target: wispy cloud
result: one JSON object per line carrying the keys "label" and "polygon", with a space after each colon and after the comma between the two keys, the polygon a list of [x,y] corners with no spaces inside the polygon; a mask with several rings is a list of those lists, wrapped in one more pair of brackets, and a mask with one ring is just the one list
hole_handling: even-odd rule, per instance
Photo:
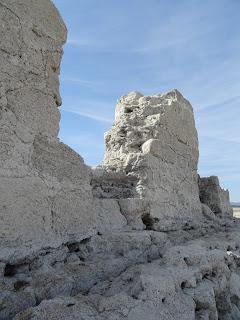
{"label": "wispy cloud", "polygon": [[220,107],[221,108],[225,107],[230,104],[235,103],[239,103],[240,101],[240,95],[236,95],[236,96],[228,98],[225,100],[216,101],[214,104],[206,105],[202,104],[199,108],[200,113],[202,111],[204,111],[205,113],[206,109],[211,109],[212,112],[212,110]]}
{"label": "wispy cloud", "polygon": [[84,47],[92,47],[90,48],[101,46],[103,45],[99,38],[96,37],[90,34],[86,35],[82,34],[78,34],[80,35],[70,38],[68,38],[66,45],[76,47],[80,47],[78,48],[84,49]]}
{"label": "wispy cloud", "polygon": [[115,104],[114,102],[110,103],[109,101],[104,101],[102,97],[97,98],[87,99],[83,99],[77,94],[74,96],[70,95],[65,97],[63,107],[60,109],[64,111],[64,112],[68,112],[76,115],[91,119],[98,121],[109,123],[113,124],[114,118]]}
{"label": "wispy cloud", "polygon": [[106,93],[107,89],[108,89],[107,84],[101,81],[93,80],[82,79],[82,78],[75,76],[63,76],[61,79],[64,84],[69,84],[77,86],[75,87],[80,87],[86,90],[86,89],[92,92],[99,93]]}
{"label": "wispy cloud", "polygon": [[100,115],[92,112],[87,112],[74,110],[62,108],[63,111],[70,113],[75,114],[79,116],[91,119],[102,122],[110,123],[111,124],[113,123],[113,119],[103,116]]}
{"label": "wispy cloud", "polygon": [[62,79],[62,81],[69,82],[71,82],[79,84],[85,86],[102,85],[102,82],[96,81],[94,80],[90,80],[82,79],[78,77],[68,76],[64,76]]}

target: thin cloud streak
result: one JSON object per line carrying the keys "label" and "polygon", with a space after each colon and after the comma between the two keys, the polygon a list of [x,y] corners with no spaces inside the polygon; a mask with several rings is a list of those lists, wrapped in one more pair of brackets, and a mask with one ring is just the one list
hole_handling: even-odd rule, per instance
{"label": "thin cloud streak", "polygon": [[83,112],[84,111],[79,111],[68,109],[63,108],[62,111],[78,115],[79,116],[87,118],[98,121],[103,122],[109,123],[111,124],[113,123],[113,119],[108,118],[103,116],[98,115],[98,114]]}
{"label": "thin cloud streak", "polygon": [[82,36],[80,35],[74,38],[70,38],[68,39],[66,44],[67,46],[71,46],[79,48],[84,49],[84,47],[97,48],[95,47],[102,46],[102,43],[98,40],[95,38],[91,38],[91,36],[90,35],[86,36]]}
{"label": "thin cloud streak", "polygon": [[75,77],[64,77],[63,76],[62,81],[67,82],[72,82],[77,83],[83,85],[89,86],[96,85],[101,85],[104,83],[92,80],[88,80]]}
{"label": "thin cloud streak", "polygon": [[61,82],[68,84],[72,84],[79,87],[84,88],[96,93],[106,93],[107,89],[106,84],[103,84],[105,83],[99,81],[82,79],[77,77],[68,76],[64,76],[61,80],[63,81]]}
{"label": "thin cloud streak", "polygon": [[207,108],[208,109],[211,109],[211,112],[213,108],[220,107],[224,107],[229,104],[232,103],[234,103],[240,101],[240,95],[236,95],[236,96],[229,98],[225,100],[219,101],[213,104],[207,105],[201,105],[198,109],[199,112],[205,112]]}

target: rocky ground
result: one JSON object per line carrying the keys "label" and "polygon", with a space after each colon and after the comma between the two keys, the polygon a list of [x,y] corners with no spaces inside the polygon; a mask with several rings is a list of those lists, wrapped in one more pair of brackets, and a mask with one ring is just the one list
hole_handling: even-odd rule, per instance
{"label": "rocky ground", "polygon": [[2,273],[0,288],[0,319],[12,319],[19,320],[42,319],[50,320],[64,319],[101,320],[105,319],[118,320],[126,319],[137,320],[146,319],[159,320],[223,319],[240,319],[240,224],[238,219],[224,223],[220,221],[209,221],[205,226],[191,227],[186,226],[185,230],[165,233],[150,230],[140,231],[125,230],[120,232],[101,234],[88,238],[80,242],[68,243],[57,249],[44,249],[34,257],[29,257],[14,264],[1,265]]}

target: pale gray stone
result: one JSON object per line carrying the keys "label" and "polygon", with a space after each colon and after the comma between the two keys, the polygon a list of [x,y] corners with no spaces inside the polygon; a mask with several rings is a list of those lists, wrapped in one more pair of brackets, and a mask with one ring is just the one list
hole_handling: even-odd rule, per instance
{"label": "pale gray stone", "polygon": [[172,225],[177,220],[176,226],[180,227],[186,219],[201,220],[201,206],[199,198],[197,169],[198,159],[198,141],[192,107],[189,103],[176,89],[167,93],[145,97],[137,92],[133,92],[121,98],[116,108],[116,121],[114,127],[105,135],[106,149],[103,165],[127,171],[128,175],[136,177],[138,181],[136,189],[140,197],[150,201],[150,215],[153,224],[159,223],[163,229],[164,224]]}
{"label": "pale gray stone", "polygon": [[117,199],[94,199],[94,204],[96,208],[97,219],[98,225],[97,230],[98,228],[98,232],[103,233],[111,231],[125,229],[123,228],[127,226],[127,221],[120,209],[121,209]]}
{"label": "pale gray stone", "polygon": [[0,259],[18,259],[47,246],[57,247],[63,243],[73,239],[80,240],[96,232],[96,215],[93,203],[92,192],[90,184],[90,172],[79,155],[58,140],[60,114],[58,108],[62,104],[59,92],[59,82],[60,64],[63,51],[62,47],[66,40],[66,28],[58,12],[52,3],[48,0],[37,1],[33,0],[1,0],[0,5],[0,17],[2,26],[0,33],[0,133],[0,213],[1,217],[0,232]]}
{"label": "pale gray stone", "polygon": [[222,189],[220,186],[218,177],[214,176],[209,177],[199,178],[199,182],[200,198],[201,202],[205,204],[212,210],[215,215],[224,217],[232,217],[233,213],[233,210],[230,204],[229,193],[229,191],[227,190]]}
{"label": "pale gray stone", "polygon": [[121,213],[126,217],[128,224],[132,229],[137,230],[141,230],[146,229],[146,225],[144,223],[149,215],[150,215],[149,203],[147,200],[138,198],[128,198],[124,199],[119,199],[118,202],[121,209]]}
{"label": "pale gray stone", "polygon": [[106,150],[103,166],[88,168],[78,154],[58,140],[60,95],[58,79],[63,45],[66,40],[66,28],[57,10],[49,0],[0,0],[0,67],[0,264],[0,319],[34,320],[80,320],[201,320],[238,320],[240,313],[240,225],[237,219],[233,221],[229,198],[229,193],[221,188],[217,177],[199,178],[197,174],[198,154],[198,142],[192,106],[177,90],[151,96],[145,96],[138,92],[132,92],[121,98],[116,108],[115,124],[105,136]]}

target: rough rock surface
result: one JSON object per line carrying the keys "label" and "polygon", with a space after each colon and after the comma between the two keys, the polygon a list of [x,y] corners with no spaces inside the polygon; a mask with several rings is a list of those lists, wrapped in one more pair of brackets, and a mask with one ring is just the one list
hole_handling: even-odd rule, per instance
{"label": "rough rock surface", "polygon": [[59,92],[59,69],[62,53],[62,47],[66,39],[66,28],[56,9],[49,0],[38,1],[34,0],[0,0],[0,18],[1,22],[0,41],[0,179],[0,259],[13,259],[30,253],[45,246],[58,246],[74,237],[80,239],[92,234],[96,224],[95,213],[92,204],[92,196],[90,184],[90,174],[81,157],[68,147],[58,141],[57,137],[59,129],[60,114],[58,108],[61,103]]}
{"label": "rough rock surface", "polygon": [[239,246],[240,242],[239,231],[240,226],[235,221],[235,226],[224,227],[219,224],[212,224],[212,228],[199,229],[173,233],[163,233],[149,230],[145,231],[123,231],[94,236],[85,240],[61,246],[61,248],[41,251],[33,260],[25,261],[17,265],[6,265],[5,270],[5,276],[1,281],[0,302],[0,319],[11,319],[16,314],[15,319],[19,320],[42,319],[100,319],[129,319],[133,320],[150,319],[154,320],[179,319],[187,320],[202,319],[239,319],[240,295],[240,257]]}
{"label": "rough rock surface", "polygon": [[240,222],[232,217],[228,192],[220,188],[217,177],[197,178],[198,144],[192,108],[189,102],[176,90],[146,98],[135,92],[121,98],[116,110],[116,123],[106,136],[107,148],[103,165],[92,169],[87,167],[80,156],[57,139],[59,120],[58,107],[61,103],[58,79],[62,48],[66,38],[66,29],[56,9],[49,0],[0,0],[0,16],[2,28],[0,32],[0,265],[0,320],[12,319],[19,320],[125,320],[240,320]]}
{"label": "rough rock surface", "polygon": [[106,149],[104,164],[124,171],[130,176],[134,176],[137,180],[136,188],[140,198],[149,199],[150,207],[149,217],[154,221],[154,228],[160,230],[179,227],[187,220],[201,220],[201,206],[199,197],[197,167],[198,161],[198,140],[195,125],[192,106],[176,89],[165,94],[160,94],[152,96],[144,96],[140,93],[133,92],[121,98],[116,108],[115,124],[105,137]]}
{"label": "rough rock surface", "polygon": [[200,198],[201,202],[205,204],[217,215],[225,215],[229,216],[233,215],[233,210],[230,204],[229,193],[229,191],[227,190],[222,189],[220,186],[218,177],[214,176],[210,176],[212,177],[199,178],[199,186]]}

